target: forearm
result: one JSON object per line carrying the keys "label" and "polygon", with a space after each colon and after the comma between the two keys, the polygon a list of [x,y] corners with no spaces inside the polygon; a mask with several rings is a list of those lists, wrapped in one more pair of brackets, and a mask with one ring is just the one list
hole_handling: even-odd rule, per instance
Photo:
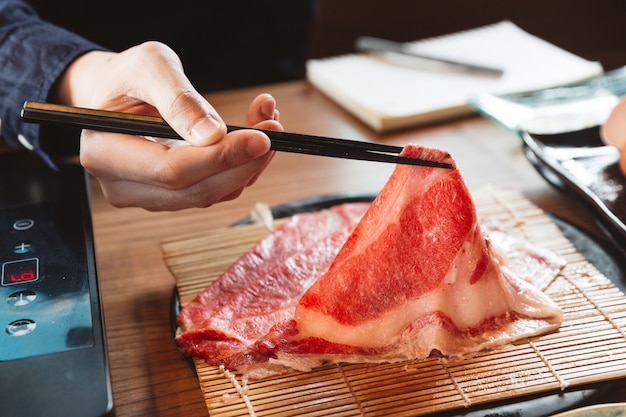
{"label": "forearm", "polygon": [[33,10],[22,1],[14,0],[0,0],[0,111],[1,127],[0,134],[3,141],[9,145],[31,147],[36,151],[40,151],[39,140],[40,130],[38,125],[24,124],[20,117],[20,109],[25,100],[45,101],[51,99],[50,95],[58,81],[70,63],[86,52],[102,48],[62,29],[39,19]]}

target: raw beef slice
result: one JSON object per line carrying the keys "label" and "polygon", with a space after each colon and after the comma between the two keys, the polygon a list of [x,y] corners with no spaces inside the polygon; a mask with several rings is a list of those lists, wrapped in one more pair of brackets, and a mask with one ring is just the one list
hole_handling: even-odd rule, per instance
{"label": "raw beef slice", "polygon": [[177,318],[180,332],[176,339],[180,350],[187,355],[202,357],[214,364],[226,364],[230,369],[254,360],[246,351],[259,338],[263,336],[278,322],[292,317],[298,300],[306,290],[328,267],[347,238],[369,205],[368,203],[354,203],[336,206],[324,211],[294,215],[285,223],[266,236],[229,268],[215,281],[183,308]]}
{"label": "raw beef slice", "polygon": [[[270,323],[264,321],[264,335],[258,332],[224,356],[214,352],[194,352],[212,364],[238,370],[256,378],[291,369],[306,371],[328,362],[391,362],[427,357],[433,353],[453,356],[492,347],[557,329],[562,321],[562,311],[544,294],[515,271],[522,270],[517,252],[515,267],[507,267],[507,253],[497,253],[481,230],[472,199],[457,169],[444,169],[399,165],[330,264],[317,269],[326,271],[320,277],[303,281],[292,311]],[[452,159],[443,151],[409,144],[402,155],[453,163]],[[525,255],[536,270],[537,265],[555,275],[563,265],[561,258],[537,256],[537,252],[527,251]],[[279,276],[281,282],[301,281],[295,272]],[[270,303],[271,299],[260,288],[257,297],[261,302]],[[239,327],[236,319],[221,326]],[[301,262],[318,262],[305,256]]]}

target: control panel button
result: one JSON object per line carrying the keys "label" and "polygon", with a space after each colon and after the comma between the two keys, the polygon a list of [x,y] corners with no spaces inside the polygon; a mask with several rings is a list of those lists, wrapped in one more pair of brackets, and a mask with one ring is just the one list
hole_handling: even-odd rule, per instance
{"label": "control panel button", "polygon": [[30,243],[26,242],[22,242],[19,244],[14,246],[14,250],[13,248],[14,253],[19,254],[24,254],[28,253],[32,250],[32,246]]}
{"label": "control panel button", "polygon": [[33,227],[34,224],[34,220],[30,219],[22,219],[15,221],[13,224],[13,228],[18,231],[27,230]]}
{"label": "control panel button", "polygon": [[14,321],[7,325],[6,330],[7,333],[12,336],[23,336],[28,334],[32,332],[36,328],[36,324],[33,320],[27,319],[20,319]]}
{"label": "control panel button", "polygon": [[34,301],[37,297],[36,293],[32,291],[28,290],[21,291],[17,291],[7,296],[7,303],[15,307],[19,307],[27,305]]}

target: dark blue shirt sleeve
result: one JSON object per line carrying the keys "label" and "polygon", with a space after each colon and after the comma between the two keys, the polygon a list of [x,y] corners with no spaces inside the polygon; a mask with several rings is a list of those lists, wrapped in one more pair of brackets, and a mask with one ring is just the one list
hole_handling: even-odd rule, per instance
{"label": "dark blue shirt sleeve", "polygon": [[25,101],[47,101],[50,89],[69,64],[80,55],[91,50],[102,50],[103,48],[72,33],[40,19],[33,9],[21,0],[0,0],[0,138],[3,142],[12,146],[24,147],[40,154],[48,163],[53,164],[40,145],[40,125],[23,123],[20,116],[21,107]]}

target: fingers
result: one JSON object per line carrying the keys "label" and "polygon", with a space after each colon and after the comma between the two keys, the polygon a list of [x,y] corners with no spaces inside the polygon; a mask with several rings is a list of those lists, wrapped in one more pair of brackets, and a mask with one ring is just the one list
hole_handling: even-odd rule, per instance
{"label": "fingers", "polygon": [[139,183],[134,183],[124,180],[100,180],[101,187],[106,198],[114,207],[141,207],[150,211],[171,211],[192,208],[205,208],[217,203],[233,199],[239,196],[247,185],[247,179],[253,171],[263,169],[253,164],[237,167],[206,179],[183,190],[171,190]]}
{"label": "fingers", "polygon": [[269,153],[270,144],[268,139],[263,133],[250,130],[240,130],[228,134],[226,138],[218,143],[207,147],[184,146],[170,147],[153,142],[144,138],[91,131],[84,131],[81,137],[80,163],[94,176],[110,179],[120,178],[166,188],[181,189],[212,175],[248,162]]}
{"label": "fingers", "polygon": [[91,132],[84,132],[81,143],[89,149],[81,153],[81,164],[92,174],[98,178],[109,202],[117,207],[140,206],[150,210],[175,210],[191,207],[207,207],[217,202],[236,197],[257,178],[270,161],[269,140],[261,132],[243,130],[229,133],[225,139],[214,145],[206,147],[183,146],[172,148],[140,138]]}
{"label": "fingers", "polygon": [[601,126],[600,133],[602,139],[606,144],[614,146],[621,150],[620,160],[618,164],[622,172],[626,174],[626,99],[622,99],[615,107],[603,125]]}
{"label": "fingers", "polygon": [[[178,146],[172,147],[141,137],[85,130],[81,137],[80,161],[87,171],[98,178],[106,198],[113,205],[118,207],[139,206],[149,210],[177,210],[192,207],[207,207],[215,203],[235,198],[248,186],[254,183],[272,159],[269,140],[264,133],[253,130],[235,130],[216,143],[208,146]],[[268,114],[278,117],[274,99],[268,95],[262,95],[253,100],[246,118],[247,122],[257,127],[278,130],[283,128],[277,120],[268,120]]]}
{"label": "fingers", "polygon": [[254,98],[248,109],[245,122],[247,126],[252,126],[266,120],[278,120],[278,112],[276,108],[276,101],[270,94],[261,94]]}
{"label": "fingers", "polygon": [[624,146],[626,143],[626,98],[625,100],[620,101],[612,111],[608,118],[601,128],[601,136],[604,142],[625,150]]}

